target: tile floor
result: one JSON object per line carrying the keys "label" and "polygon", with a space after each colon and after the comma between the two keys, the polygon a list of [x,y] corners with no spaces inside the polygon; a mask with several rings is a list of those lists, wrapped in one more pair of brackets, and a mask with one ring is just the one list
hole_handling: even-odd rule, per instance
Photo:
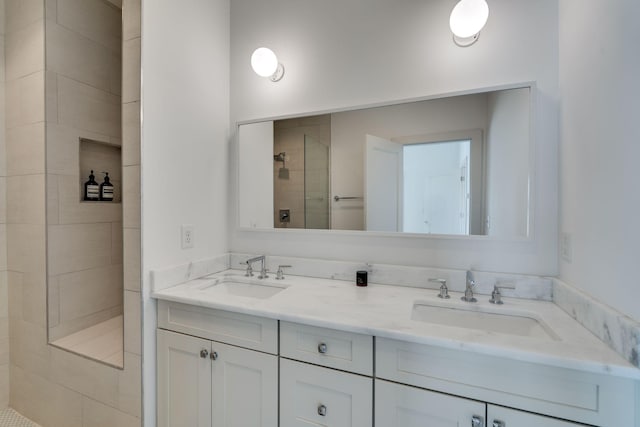
{"label": "tile floor", "polygon": [[10,408],[6,409],[0,411],[0,427],[41,427],[35,423],[24,417],[14,410]]}
{"label": "tile floor", "polygon": [[85,356],[102,361],[110,365],[121,367],[123,366],[123,316],[121,315],[57,340],[51,344]]}

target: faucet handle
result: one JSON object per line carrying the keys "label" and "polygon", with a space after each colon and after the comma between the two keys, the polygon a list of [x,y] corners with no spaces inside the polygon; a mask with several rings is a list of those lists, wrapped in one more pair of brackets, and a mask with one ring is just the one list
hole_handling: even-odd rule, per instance
{"label": "faucet handle", "polygon": [[276,275],[276,278],[277,280],[281,280],[285,279],[283,268],[290,268],[293,266],[289,265],[279,265],[278,268]]}
{"label": "faucet handle", "polygon": [[445,299],[449,299],[450,297],[448,293],[448,288],[446,284],[446,279],[430,278],[428,280],[429,282],[440,283],[440,291],[438,295],[439,298]]}
{"label": "faucet handle", "polygon": [[490,303],[500,305],[505,304],[502,300],[502,294],[499,289],[515,289],[514,285],[510,283],[503,283],[499,282],[494,285],[494,288],[491,294],[491,298],[489,301]]}
{"label": "faucet handle", "polygon": [[247,261],[242,261],[238,264],[242,265],[246,265],[246,268],[245,277],[252,277],[253,275],[253,271],[251,263]]}

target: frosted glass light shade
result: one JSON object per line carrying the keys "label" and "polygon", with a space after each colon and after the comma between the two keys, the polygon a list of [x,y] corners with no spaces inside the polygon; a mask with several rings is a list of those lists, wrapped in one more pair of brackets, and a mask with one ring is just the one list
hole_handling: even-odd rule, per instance
{"label": "frosted glass light shade", "polygon": [[479,33],[485,25],[488,19],[489,12],[488,3],[484,0],[460,0],[453,9],[450,16],[450,27],[453,34],[457,37],[464,39],[472,37]]}
{"label": "frosted glass light shade", "polygon": [[269,77],[273,75],[277,71],[278,67],[278,59],[273,51],[265,47],[261,47],[254,51],[251,57],[251,64],[253,69],[259,76],[264,77]]}

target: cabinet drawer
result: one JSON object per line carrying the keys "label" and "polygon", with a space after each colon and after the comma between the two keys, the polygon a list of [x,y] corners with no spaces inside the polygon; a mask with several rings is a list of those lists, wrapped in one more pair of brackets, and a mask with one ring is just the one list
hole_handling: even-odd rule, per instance
{"label": "cabinet drawer", "polygon": [[277,320],[219,310],[160,300],[158,304],[158,327],[187,334],[273,354],[277,354]]}
{"label": "cabinet drawer", "polygon": [[605,375],[594,374],[457,350],[445,349],[439,347],[378,338],[376,342],[376,376],[380,378],[524,410],[595,425],[611,425],[611,420],[617,420],[616,425],[634,425],[634,413],[635,387],[633,381]]}
{"label": "cabinet drawer", "polygon": [[281,322],[280,329],[281,346],[280,351],[281,356],[346,371],[367,375],[373,375],[373,340],[371,336],[285,322]]}
{"label": "cabinet drawer", "polygon": [[312,425],[338,427],[372,427],[372,409],[373,391],[371,378],[361,376],[289,360],[281,358],[280,375],[280,427],[302,427]]}

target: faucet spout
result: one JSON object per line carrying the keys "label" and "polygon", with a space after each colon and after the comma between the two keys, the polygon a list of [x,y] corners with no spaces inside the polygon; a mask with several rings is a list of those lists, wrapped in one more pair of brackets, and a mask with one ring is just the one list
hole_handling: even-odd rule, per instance
{"label": "faucet spout", "polygon": [[265,262],[266,256],[264,255],[251,258],[242,263],[247,265],[247,270],[245,276],[253,276],[252,264],[255,262],[260,261],[261,265],[260,273],[258,279],[268,278]]}
{"label": "faucet spout", "polygon": [[473,272],[471,270],[467,270],[466,275],[466,286],[464,294],[461,298],[462,301],[469,302],[477,302],[477,300],[474,296],[474,288],[476,284],[473,276]]}

